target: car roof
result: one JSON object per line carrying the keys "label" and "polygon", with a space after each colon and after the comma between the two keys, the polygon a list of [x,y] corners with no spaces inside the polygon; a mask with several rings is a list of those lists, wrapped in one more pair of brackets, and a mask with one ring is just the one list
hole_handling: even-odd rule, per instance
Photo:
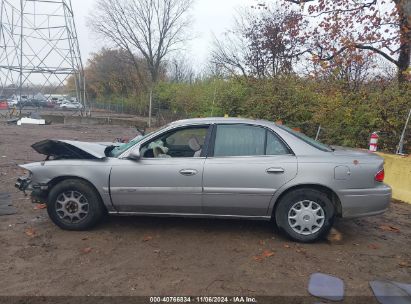
{"label": "car roof", "polygon": [[232,124],[240,124],[238,123],[246,124],[267,125],[273,126],[275,123],[270,121],[264,120],[260,120],[245,118],[233,118],[215,117],[212,117],[208,118],[197,118],[180,120],[172,122],[170,125],[179,125],[200,124],[211,124],[215,123]]}

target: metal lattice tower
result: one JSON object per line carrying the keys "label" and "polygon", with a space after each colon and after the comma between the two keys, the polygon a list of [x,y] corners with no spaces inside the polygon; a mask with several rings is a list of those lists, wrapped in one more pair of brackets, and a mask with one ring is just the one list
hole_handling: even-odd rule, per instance
{"label": "metal lattice tower", "polygon": [[[84,72],[79,47],[71,0],[0,0],[0,96],[8,97],[13,94],[19,96],[38,93],[46,94],[69,93],[85,105],[86,101]],[[63,92],[68,80],[72,74],[71,92]]]}

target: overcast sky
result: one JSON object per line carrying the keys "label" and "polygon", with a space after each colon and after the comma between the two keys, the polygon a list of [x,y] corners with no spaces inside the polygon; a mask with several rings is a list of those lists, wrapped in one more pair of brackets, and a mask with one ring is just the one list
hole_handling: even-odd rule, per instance
{"label": "overcast sky", "polygon": [[[195,38],[188,43],[187,48],[187,57],[195,59],[192,63],[196,69],[201,69],[203,65],[206,61],[212,45],[213,35],[219,36],[233,25],[236,9],[249,6],[256,3],[256,0],[195,0],[191,13],[193,17],[194,23],[192,29],[192,33]],[[72,2],[79,38],[80,47],[85,64],[90,54],[99,50],[103,46],[103,42],[98,40],[95,34],[92,33],[87,26],[86,19],[89,13],[93,10],[96,0],[72,0]]]}

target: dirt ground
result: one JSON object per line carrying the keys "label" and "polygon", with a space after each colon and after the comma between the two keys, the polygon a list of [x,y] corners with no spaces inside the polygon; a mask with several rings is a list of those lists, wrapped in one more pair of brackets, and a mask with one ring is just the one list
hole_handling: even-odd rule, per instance
{"label": "dirt ground", "polygon": [[308,295],[307,286],[310,274],[320,272],[337,276],[345,281],[347,296],[372,296],[368,281],[378,279],[387,279],[411,284],[411,205],[393,201],[388,212],[383,215],[369,218],[352,220],[337,220],[335,228],[342,233],[342,241],[325,241],[313,244],[297,244],[289,241],[268,222],[168,218],[112,217],[92,231],[84,232],[70,232],[59,230],[48,218],[45,210],[35,210],[33,204],[13,187],[16,178],[21,172],[13,163],[23,163],[44,159],[31,149],[30,145],[40,140],[50,138],[87,140],[92,141],[110,141],[119,136],[130,137],[135,135],[135,129],[113,126],[75,126],[53,125],[49,126],[0,126],[0,192],[13,192],[13,203],[19,211],[14,216],[0,216],[0,295],[38,295],[47,296],[80,295],[223,295]]}

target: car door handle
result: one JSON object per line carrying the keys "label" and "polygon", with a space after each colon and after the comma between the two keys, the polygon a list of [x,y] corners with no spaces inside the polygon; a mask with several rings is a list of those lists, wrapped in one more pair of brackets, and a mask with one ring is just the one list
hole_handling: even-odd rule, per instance
{"label": "car door handle", "polygon": [[271,174],[281,174],[285,172],[286,171],[282,168],[276,168],[272,167],[274,168],[268,168],[266,171],[266,173]]}
{"label": "car door handle", "polygon": [[198,172],[197,170],[191,169],[184,169],[178,172],[181,173],[179,174],[186,176],[193,176],[197,174]]}

